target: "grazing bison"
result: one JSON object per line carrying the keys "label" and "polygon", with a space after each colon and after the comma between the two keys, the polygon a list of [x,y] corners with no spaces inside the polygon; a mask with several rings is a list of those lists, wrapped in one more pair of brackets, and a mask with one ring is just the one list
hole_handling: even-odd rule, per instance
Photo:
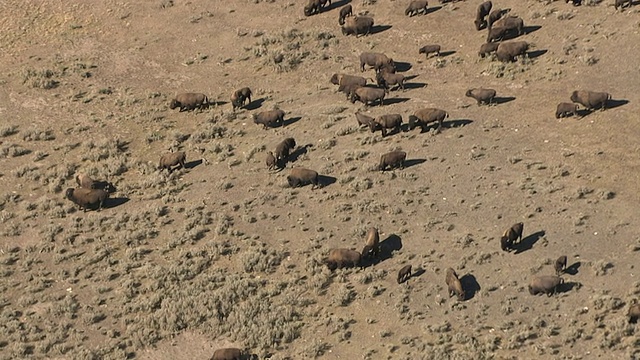
{"label": "grazing bison", "polygon": [[346,5],[340,8],[339,15],[339,25],[344,25],[345,21],[346,18],[353,15],[351,3]]}
{"label": "grazing bison", "polygon": [[374,118],[360,113],[361,112],[356,112],[355,115],[359,126],[366,125],[366,126],[371,128],[372,124],[373,122],[374,124]]}
{"label": "grazing bison", "polygon": [[398,273],[397,279],[397,283],[400,284],[406,281],[411,277],[411,273],[412,267],[411,265],[406,265],[400,269]]}
{"label": "grazing bison", "polygon": [[378,130],[382,130],[382,137],[384,137],[388,134],[386,129],[392,129],[396,132],[400,132],[402,123],[402,116],[399,114],[387,114],[377,117],[370,125],[371,132],[374,132]]}
{"label": "grazing bison", "polygon": [[262,124],[265,129],[279,123],[284,127],[284,119],[285,111],[278,109],[274,110],[264,111],[256,114],[252,114],[253,120],[255,124]]}
{"label": "grazing bison", "polygon": [[75,176],[75,180],[78,185],[83,188],[88,189],[95,189],[95,182],[92,178],[87,175],[83,173],[80,173]]}
{"label": "grazing bison", "polygon": [[564,256],[560,256],[556,261],[554,265],[554,268],[556,272],[556,275],[563,273],[566,268],[567,264],[567,257],[563,255]]}
{"label": "grazing bison", "polygon": [[507,32],[507,29],[503,27],[493,27],[489,29],[486,41],[488,43],[495,41],[499,41],[503,39]]}
{"label": "grazing bison", "polygon": [[414,112],[414,114],[409,116],[409,130],[413,130],[416,126],[420,126],[423,133],[431,122],[438,122],[438,126],[436,129],[436,133],[440,133],[444,119],[449,116],[447,112],[443,110],[435,108],[423,108],[425,109],[420,109]]}
{"label": "grazing bison", "polygon": [[330,249],[328,256],[324,261],[328,268],[332,271],[339,268],[362,266],[361,254],[356,251],[348,249],[342,248],[335,249]]}
{"label": "grazing bison", "polygon": [[629,318],[629,323],[636,323],[640,317],[640,304],[632,304],[634,305],[630,305],[629,310],[627,315]]}
{"label": "grazing bison", "polygon": [[193,110],[197,108],[203,109],[209,106],[209,101],[207,96],[201,93],[181,93],[171,100],[169,107],[172,110],[178,107],[180,112],[188,110]]}
{"label": "grazing bison", "polygon": [[619,6],[622,9],[624,9],[624,4],[628,4],[628,8],[632,6],[632,0],[615,0],[614,3],[614,8],[617,10]]}
{"label": "grazing bison", "polygon": [[303,11],[305,16],[309,16],[320,13],[322,9],[326,4],[331,5],[331,0],[309,0],[307,4],[307,5],[304,6]]}
{"label": "grazing bison", "polygon": [[302,168],[293,168],[291,171],[289,176],[287,176],[287,180],[290,187],[294,188],[308,184],[312,184],[312,190],[319,186],[319,176],[317,172],[313,170]]}
{"label": "grazing bison", "polygon": [[598,92],[577,90],[572,93],[570,98],[572,102],[581,104],[588,110],[592,110],[598,108],[605,111],[607,100],[611,100],[611,94],[604,92]]}
{"label": "grazing bison", "polygon": [[406,152],[402,151],[393,151],[382,155],[380,161],[378,168],[379,170],[384,172],[388,167],[392,169],[397,168],[404,169],[404,163],[406,159]]}
{"label": "grazing bison", "polygon": [[385,65],[389,65],[395,69],[395,65],[393,59],[389,58],[385,54],[379,53],[364,52],[359,56],[361,72],[364,72],[365,65],[369,65],[377,71],[380,71],[381,68],[385,67]]}
{"label": "grazing bison", "polygon": [[578,107],[576,104],[570,103],[562,102],[557,105],[555,116],[557,118],[559,118],[569,116],[575,116],[577,113]]}
{"label": "grazing bison", "polygon": [[215,350],[210,360],[242,360],[245,355],[241,349],[235,348],[224,348]]}
{"label": "grazing bison", "polygon": [[435,53],[437,55],[435,56],[440,56],[441,45],[433,44],[431,45],[426,45],[420,48],[419,50],[419,54],[425,54],[427,59],[431,53]]}
{"label": "grazing bison", "polygon": [[524,23],[522,18],[515,16],[508,16],[498,20],[493,23],[496,27],[502,27],[509,31],[513,30],[516,31],[518,36],[524,34]]}
{"label": "grazing bison", "polygon": [[379,233],[377,228],[373,227],[369,229],[367,234],[364,247],[362,251],[362,258],[374,257],[378,257],[380,253],[380,246]]}
{"label": "grazing bison", "polygon": [[353,84],[361,86],[365,86],[367,82],[366,78],[359,76],[344,74],[338,73],[334,73],[331,78],[330,81],[332,84],[341,86],[344,85],[349,85]]}
{"label": "grazing bison", "polygon": [[405,11],[405,15],[410,16],[410,17],[419,14],[422,10],[422,13],[426,15],[428,13],[427,8],[428,4],[427,0],[412,0],[409,5],[406,9]]}
{"label": "grazing bison", "polygon": [[517,239],[522,242],[523,224],[522,222],[519,223],[515,224],[504,232],[503,236],[501,238],[501,247],[503,251],[510,251],[513,247],[515,240]]}
{"label": "grazing bison", "polygon": [[486,16],[489,15],[490,11],[491,11],[492,5],[491,1],[485,1],[478,6],[476,13],[476,17],[474,21],[475,26],[478,31],[484,29],[482,28],[487,27],[487,23],[485,19]]}
{"label": "grazing bison", "polygon": [[463,289],[462,285],[455,271],[451,268],[446,268],[446,276],[445,280],[448,287],[449,296],[457,295],[457,299],[460,301],[465,301],[465,293]]}
{"label": "grazing bison", "polygon": [[268,170],[272,170],[275,168],[276,164],[276,159],[273,153],[274,152],[269,151],[267,154],[265,161],[266,164],[268,168]]}
{"label": "grazing bison", "polygon": [[491,29],[493,24],[500,19],[503,15],[504,14],[505,14],[510,10],[503,10],[499,8],[493,11],[488,15],[487,20],[487,29]]}
{"label": "grazing bison", "polygon": [[403,91],[405,90],[404,84],[405,78],[402,74],[389,73],[384,71],[381,71],[376,74],[377,85],[385,89],[385,90],[389,90],[391,86],[396,85]]}
{"label": "grazing bison", "polygon": [[531,295],[546,294],[549,296],[553,295],[556,291],[556,289],[559,285],[564,283],[564,281],[561,277],[550,275],[542,275],[544,276],[539,276],[532,279],[528,287],[529,292]]}
{"label": "grazing bison", "polygon": [[286,162],[287,158],[289,157],[290,151],[296,147],[296,143],[294,139],[295,138],[286,138],[276,146],[276,160],[279,162]]}
{"label": "grazing bison", "polygon": [[109,197],[109,193],[101,189],[72,188],[68,188],[65,193],[65,198],[71,201],[79,206],[85,213],[87,209],[96,209],[96,207],[99,212],[103,206],[104,201]]}
{"label": "grazing bison", "polygon": [[481,45],[478,55],[483,58],[488,54],[492,53],[490,52],[495,52],[500,44],[501,43],[495,42],[490,42]]}
{"label": "grazing bison", "polygon": [[247,87],[243,87],[243,88],[237,90],[233,92],[230,99],[232,104],[232,105],[234,112],[236,108],[240,108],[245,105],[245,101],[248,100],[248,104],[252,103],[251,102],[251,97],[252,93],[251,89]]}
{"label": "grazing bison", "polygon": [[370,103],[372,103],[378,100],[381,107],[387,90],[383,89],[366,87],[359,87],[351,92],[350,96],[350,100],[353,104],[357,101],[362,102],[366,106]]}
{"label": "grazing bison", "polygon": [[477,101],[477,105],[486,104],[490,105],[493,101],[496,95],[496,91],[494,89],[476,88],[468,89],[464,96],[473,98]]}
{"label": "grazing bison", "polygon": [[[509,42],[501,42],[496,51],[496,55],[497,59],[503,62],[508,62],[515,61],[517,56],[523,55],[524,56],[529,47],[528,43],[524,41],[509,41]],[[497,27],[493,29],[498,29]]]}
{"label": "grazing bison", "polygon": [[374,20],[372,17],[364,16],[353,16],[355,17],[350,17],[345,20],[345,24],[341,28],[343,35],[354,35],[357,37],[360,35],[368,35],[371,31],[374,24]]}
{"label": "grazing bison", "polygon": [[181,152],[174,152],[162,154],[159,161],[158,169],[162,171],[162,170],[166,169],[170,172],[176,169],[181,168],[185,168],[186,156],[185,152],[179,151]]}

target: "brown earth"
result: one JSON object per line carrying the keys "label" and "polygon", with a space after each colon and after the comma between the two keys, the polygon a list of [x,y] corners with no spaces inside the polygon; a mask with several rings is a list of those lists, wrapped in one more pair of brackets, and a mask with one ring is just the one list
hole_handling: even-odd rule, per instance
{"label": "brown earth", "polygon": [[[479,0],[429,5],[435,10],[424,16],[404,17],[405,1],[352,2],[355,12],[372,15],[382,31],[360,38],[342,36],[337,21],[339,4],[316,16],[303,17],[301,1],[8,1],[1,6],[0,37],[0,224],[1,234],[0,359],[208,359],[216,348],[233,345],[270,359],[529,359],[639,359],[638,326],[627,322],[626,311],[640,293],[637,271],[640,227],[634,221],[640,207],[639,85],[638,6],[616,12],[611,1],[576,8],[561,1],[494,1],[494,7],[509,8],[524,19],[528,33],[518,38],[534,44],[532,56],[509,65],[476,56],[487,32],[474,30],[473,20]],[[359,74],[357,58],[362,51],[384,52],[400,63],[409,79],[407,92],[391,91],[387,105],[366,107],[346,101],[328,80],[333,72]],[[383,137],[356,126],[355,110],[374,116],[398,112],[405,118],[421,107],[445,108],[450,115],[441,134],[413,131]],[[286,187],[287,170],[269,173],[264,163],[265,153],[290,135],[299,144],[295,160],[288,165],[314,169],[326,177],[323,189]],[[331,247],[361,249],[368,227],[380,228],[384,257],[379,263],[360,269],[329,271],[321,261]],[[113,182],[118,189],[103,211],[83,212],[63,197],[78,171]],[[575,118],[554,119],[555,106],[577,89],[610,92],[612,108]],[[553,274],[553,261],[566,254],[572,267],[558,295],[531,296],[526,288],[533,275]],[[201,91],[218,104],[200,112],[169,111],[168,103],[176,92]],[[169,148],[187,151],[188,167],[169,174],[156,171],[158,157]],[[286,111],[286,126],[266,130],[252,123],[251,114],[276,106]],[[381,154],[395,149],[406,150],[411,167],[382,173],[374,170]],[[494,87],[505,101],[495,106],[479,106],[463,95],[468,87]],[[502,233],[515,222],[524,222],[524,239],[517,252],[503,253],[498,242]],[[462,303],[446,293],[445,268],[454,267],[468,293]],[[255,93],[250,108],[231,112],[230,91],[249,85]],[[440,44],[447,56],[425,58],[417,49],[426,44]],[[407,263],[419,272],[403,285],[396,284],[396,272]]]}

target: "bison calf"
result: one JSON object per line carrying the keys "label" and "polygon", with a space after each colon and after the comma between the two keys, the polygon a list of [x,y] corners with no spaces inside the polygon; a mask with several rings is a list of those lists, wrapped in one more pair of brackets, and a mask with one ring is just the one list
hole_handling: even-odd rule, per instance
{"label": "bison calf", "polygon": [[180,151],[180,152],[165,153],[160,157],[158,169],[161,170],[167,169],[170,173],[171,172],[176,169],[185,167],[186,156],[185,152]]}
{"label": "bison calf", "polygon": [[558,285],[565,283],[563,279],[557,276],[547,275],[539,276],[532,279],[528,287],[529,292],[531,295],[546,294],[549,296],[553,295],[556,292]]}
{"label": "bison calf", "polygon": [[503,251],[510,251],[513,247],[515,240],[519,238],[519,243],[522,239],[523,227],[523,223],[521,222],[514,225],[506,230],[501,238],[501,247]]}
{"label": "bison calf", "polygon": [[104,201],[109,197],[109,193],[101,189],[72,188],[68,188],[65,193],[65,197],[69,200],[76,204],[82,209],[86,212],[87,209],[96,209],[99,211],[103,206]]}
{"label": "bison calf", "polygon": [[287,176],[287,180],[290,187],[294,188],[296,187],[303,186],[310,183],[312,184],[312,190],[319,186],[319,176],[317,172],[313,170],[302,168],[293,168],[291,171],[289,176]]}
{"label": "bison calf", "polygon": [[352,7],[351,4],[348,4],[340,8],[339,15],[339,25],[344,25],[346,17],[351,16],[353,15],[352,11]]}
{"label": "bison calf", "polygon": [[207,96],[201,93],[180,93],[170,102],[169,107],[172,110],[178,107],[180,112],[188,110],[193,110],[197,108],[202,109],[208,107],[209,103]]}
{"label": "bison calf", "polygon": [[435,56],[440,56],[441,45],[434,44],[432,45],[426,45],[420,48],[419,50],[419,54],[425,54],[427,58],[428,58],[431,53],[435,53],[437,55]]}
{"label": "bison calf", "polygon": [[611,99],[611,94],[604,92],[598,92],[577,90],[572,93],[570,98],[572,102],[582,104],[587,110],[591,110],[599,108],[602,110],[605,110],[607,101]]}
{"label": "bison calf", "polygon": [[446,276],[445,280],[448,287],[449,297],[453,296],[454,294],[457,295],[457,299],[460,301],[465,301],[465,293],[463,289],[462,285],[455,271],[451,268],[446,268]]}
{"label": "bison calf", "polygon": [[412,266],[410,265],[406,265],[399,270],[397,278],[397,283],[400,284],[408,280],[411,276]]}
{"label": "bison calf", "polygon": [[556,272],[556,275],[563,273],[566,268],[567,262],[567,257],[565,256],[560,256],[556,261],[554,265],[554,268]]}
{"label": "bison calf", "polygon": [[336,249],[331,249],[327,257],[324,261],[328,268],[333,271],[338,268],[362,266],[361,258],[361,254],[356,251],[348,249],[342,248]]}
{"label": "bison calf", "polygon": [[570,103],[562,102],[557,105],[555,116],[557,118],[558,118],[570,116],[575,116],[577,113],[578,107],[576,104]]}
{"label": "bison calf", "polygon": [[478,88],[468,89],[464,96],[474,98],[477,102],[478,106],[485,104],[491,105],[496,95],[496,91],[493,89]]}
{"label": "bison calf", "polygon": [[379,167],[378,167],[380,171],[385,171],[389,167],[392,169],[396,168],[400,168],[400,169],[404,168],[404,163],[406,159],[406,152],[402,151],[393,151],[382,155],[380,160]]}
{"label": "bison calf", "polygon": [[83,173],[80,173],[75,176],[75,180],[78,185],[83,188],[90,189],[94,189],[95,187],[95,182],[92,178],[87,175]]}

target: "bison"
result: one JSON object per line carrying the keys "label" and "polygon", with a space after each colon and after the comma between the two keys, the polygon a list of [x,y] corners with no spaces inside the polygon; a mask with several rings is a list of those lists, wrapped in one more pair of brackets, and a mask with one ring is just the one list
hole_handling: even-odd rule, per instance
{"label": "bison", "polygon": [[[509,41],[509,42],[501,42],[496,51],[496,55],[497,59],[503,62],[508,62],[515,61],[517,56],[523,55],[524,56],[529,47],[528,43],[524,41]],[[497,27],[493,29],[498,29]]]}
{"label": "bison", "polygon": [[488,54],[492,53],[490,52],[495,52],[500,44],[501,43],[495,42],[488,42],[490,43],[485,43],[481,45],[478,55],[483,58]]}
{"label": "bison", "polygon": [[291,171],[289,176],[287,176],[287,181],[290,187],[294,188],[298,187],[303,186],[310,183],[312,184],[312,190],[319,186],[319,176],[316,171],[304,168],[293,168]]}
{"label": "bison", "polygon": [[333,271],[338,268],[354,267],[358,266],[362,267],[362,255],[356,251],[348,249],[342,248],[335,249],[331,249],[327,257],[324,261],[328,268]]}
{"label": "bison", "polygon": [[412,0],[409,5],[406,9],[405,11],[405,15],[410,16],[410,17],[419,14],[422,10],[422,13],[426,15],[428,12],[427,8],[428,4],[427,0]]}
{"label": "bison", "polygon": [[68,188],[65,193],[65,198],[71,201],[80,207],[85,213],[87,209],[97,209],[98,212],[103,206],[105,200],[109,198],[109,194],[107,191],[100,189],[72,188]]}
{"label": "bison", "polygon": [[394,169],[395,168],[400,168],[400,169],[404,168],[404,163],[406,159],[407,154],[403,151],[392,151],[381,156],[380,162],[378,167],[379,171],[383,172],[388,168]]}
{"label": "bison", "polygon": [[214,351],[214,352],[210,360],[241,360],[245,358],[245,354],[241,349],[235,348],[222,348]]}
{"label": "bison", "polygon": [[364,72],[365,65],[368,65],[372,67],[377,71],[381,71],[379,70],[386,66],[384,65],[389,65],[395,69],[395,65],[393,59],[389,58],[385,54],[379,53],[364,52],[359,56],[361,72]]}
{"label": "bison", "polygon": [[178,152],[174,152],[162,154],[159,161],[158,169],[162,171],[162,170],[166,169],[171,172],[176,169],[181,168],[185,168],[186,157],[186,153],[182,151]]}
{"label": "bison", "polygon": [[474,21],[475,26],[478,31],[483,29],[483,28],[487,26],[487,22],[485,19],[486,16],[489,15],[492,5],[491,1],[485,1],[478,6],[476,13],[476,17]]}
{"label": "bison", "polygon": [[508,31],[515,30],[518,36],[524,34],[524,23],[522,18],[515,16],[508,16],[498,20],[493,23],[496,27],[503,27]]}
{"label": "bison", "polygon": [[623,5],[628,4],[628,7],[631,7],[633,3],[632,0],[615,0],[614,3],[614,8],[617,10],[619,6],[623,10],[625,6]]}
{"label": "bison", "polygon": [[268,170],[272,170],[275,168],[276,164],[276,159],[273,153],[274,152],[269,151],[267,154],[265,161],[266,164],[268,168]]}
{"label": "bison", "polygon": [[564,283],[564,281],[561,277],[550,275],[545,275],[541,276],[538,276],[532,279],[528,287],[529,292],[531,295],[546,294],[549,296],[553,295],[559,285]]}
{"label": "bison", "polygon": [[180,112],[188,110],[193,110],[197,108],[203,109],[209,106],[209,101],[207,96],[201,93],[181,93],[171,100],[169,107],[172,110],[178,107]]}
{"label": "bison", "polygon": [[95,187],[95,182],[92,178],[87,175],[83,173],[80,173],[75,176],[75,180],[78,185],[83,188],[88,189],[94,189]]}
{"label": "bison", "polygon": [[565,255],[561,256],[556,260],[554,267],[556,274],[557,275],[558,275],[564,272],[566,268],[567,262],[567,256],[563,256]]}
{"label": "bison", "polygon": [[487,18],[487,29],[491,29],[493,24],[497,21],[505,14],[510,11],[508,10],[503,10],[499,8],[492,11],[490,12]]}
{"label": "bison", "polygon": [[278,109],[273,110],[265,111],[256,114],[252,114],[253,120],[255,124],[262,124],[265,129],[279,123],[284,127],[284,119],[285,111]]}
{"label": "bison", "polygon": [[366,78],[359,76],[344,74],[338,73],[334,73],[331,78],[330,81],[332,84],[341,86],[344,85],[349,85],[353,84],[361,86],[365,86],[367,82]]}
{"label": "bison", "polygon": [[369,124],[372,133],[378,130],[382,130],[382,137],[384,137],[388,134],[386,129],[392,129],[396,132],[400,132],[402,123],[402,116],[399,114],[385,114],[387,115],[382,115],[376,118],[373,123]]}
{"label": "bison", "polygon": [[490,105],[493,101],[496,95],[496,91],[494,89],[476,88],[466,90],[465,96],[473,98],[477,101],[477,105],[479,106],[482,104],[488,104]]}
{"label": "bison", "polygon": [[397,279],[397,283],[400,284],[406,281],[411,277],[411,273],[412,267],[411,265],[406,265],[400,269],[398,273]]}
{"label": "bison", "polygon": [[276,146],[276,155],[275,153],[276,160],[282,164],[282,163],[286,162],[287,158],[289,157],[290,151],[296,147],[296,143],[294,139],[295,138],[286,138]]}
{"label": "bison", "polygon": [[353,104],[357,101],[362,102],[366,106],[370,103],[372,103],[378,100],[381,107],[387,90],[383,89],[366,87],[359,87],[351,92],[350,96],[350,100]]}
{"label": "bison", "polygon": [[426,45],[420,48],[419,50],[419,54],[425,54],[427,58],[428,58],[431,53],[435,53],[437,55],[435,56],[440,56],[441,45],[433,44],[431,45]]}
{"label": "bison", "polygon": [[522,222],[515,224],[505,231],[501,239],[501,247],[503,251],[510,251],[513,247],[515,240],[518,239],[520,243],[522,239],[523,227],[523,223]]}
{"label": "bison", "polygon": [[555,117],[558,118],[569,116],[575,116],[577,113],[578,107],[576,104],[564,102],[560,102],[557,106]]}
{"label": "bison", "polygon": [[401,74],[390,73],[383,71],[376,73],[376,80],[378,85],[386,90],[390,90],[390,86],[397,85],[403,92],[405,89],[404,85],[405,77]]}
{"label": "bison", "polygon": [[325,5],[331,5],[331,0],[309,0],[307,4],[307,5],[304,6],[303,11],[305,16],[309,16],[320,13],[320,12]]}
{"label": "bison", "polygon": [[371,128],[372,124],[373,122],[374,124],[374,118],[360,113],[361,112],[356,112],[355,115],[359,126],[365,125]]}
{"label": "bison", "polygon": [[588,110],[592,110],[598,108],[605,111],[607,101],[611,99],[611,94],[604,92],[597,92],[589,91],[577,90],[572,93],[570,98],[572,102],[581,104]]}
{"label": "bison", "polygon": [[460,301],[465,301],[465,293],[463,289],[462,285],[455,271],[451,268],[446,268],[446,275],[445,280],[448,287],[449,297],[453,296],[454,294],[457,295],[457,299]]}
{"label": "bison", "polygon": [[409,130],[413,130],[416,126],[420,126],[423,133],[429,124],[433,122],[438,122],[438,126],[436,129],[436,133],[440,133],[444,119],[449,116],[447,112],[443,110],[435,108],[423,108],[425,109],[420,109],[414,112],[414,114],[409,116]]}
{"label": "bison", "polygon": [[341,27],[342,35],[354,35],[357,37],[360,35],[368,35],[371,31],[374,24],[374,20],[372,17],[364,16],[353,16],[355,17],[350,17],[345,20],[345,24]]}
{"label": "bison", "polygon": [[629,323],[631,323],[635,324],[638,320],[640,317],[640,304],[632,304],[634,305],[630,305],[627,315],[629,318]]}
{"label": "bison", "polygon": [[353,15],[351,3],[346,5],[340,8],[339,15],[339,25],[344,25],[346,17],[351,16]]}
{"label": "bison", "polygon": [[362,251],[362,257],[365,258],[372,257],[378,257],[380,253],[380,246],[379,233],[377,228],[373,227],[369,229],[367,234],[364,247]]}
{"label": "bison", "polygon": [[248,104],[252,103],[251,102],[251,97],[252,93],[251,89],[247,87],[243,87],[243,88],[237,90],[232,93],[231,97],[231,101],[234,112],[236,108],[239,108],[245,105],[245,101],[248,100]]}
{"label": "bison", "polygon": [[488,43],[495,41],[493,40],[499,41],[503,39],[507,32],[507,29],[503,27],[493,27],[489,29],[486,41]]}

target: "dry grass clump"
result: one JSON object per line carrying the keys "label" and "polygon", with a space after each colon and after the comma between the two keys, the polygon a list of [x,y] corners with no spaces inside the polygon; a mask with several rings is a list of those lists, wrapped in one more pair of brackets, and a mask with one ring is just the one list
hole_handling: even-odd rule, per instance
{"label": "dry grass clump", "polygon": [[264,243],[252,244],[246,251],[239,253],[239,260],[246,272],[274,272],[283,259],[284,255]]}
{"label": "dry grass clump", "polygon": [[60,82],[52,78],[60,76],[55,71],[48,69],[37,70],[31,69],[27,69],[22,72],[23,84],[28,84],[31,88],[52,89],[57,88]]}
{"label": "dry grass clump", "polygon": [[15,134],[19,132],[18,127],[17,125],[7,125],[0,128],[0,137],[7,137]]}

